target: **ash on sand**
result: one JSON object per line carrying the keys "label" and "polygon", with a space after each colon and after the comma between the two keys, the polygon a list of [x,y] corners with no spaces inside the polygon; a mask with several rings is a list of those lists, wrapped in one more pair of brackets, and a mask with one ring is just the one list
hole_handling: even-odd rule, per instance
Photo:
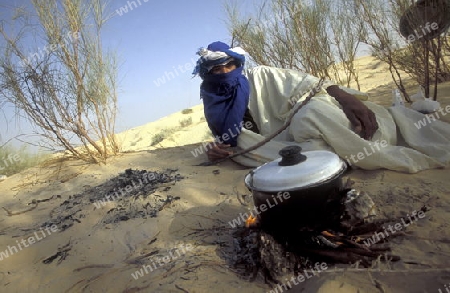
{"label": "ash on sand", "polygon": [[154,193],[159,188],[165,188],[161,191],[166,191],[170,190],[170,186],[184,178],[173,169],[168,169],[163,172],[155,172],[144,170],[136,170],[128,169],[121,173],[115,177],[97,186],[88,189],[82,193],[71,196],[57,207],[50,214],[50,219],[43,223],[42,226],[57,225],[62,232],[72,226],[75,222],[80,223],[85,216],[82,210],[97,207],[101,207],[106,205],[108,201],[112,201],[116,204],[107,211],[102,222],[105,224],[118,222],[136,218],[148,218],[157,217],[158,213],[169,204],[181,197],[169,195],[162,196]]}

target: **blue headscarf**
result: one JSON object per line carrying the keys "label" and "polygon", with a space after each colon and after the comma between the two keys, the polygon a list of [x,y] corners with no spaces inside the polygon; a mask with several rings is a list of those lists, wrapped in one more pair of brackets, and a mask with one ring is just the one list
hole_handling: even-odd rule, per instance
{"label": "blue headscarf", "polygon": [[202,79],[213,67],[219,65],[223,65],[233,60],[237,63],[237,67],[244,66],[245,60],[244,51],[239,47],[231,49],[227,44],[218,41],[212,43],[206,48],[200,48],[197,54],[201,56],[198,60],[195,68],[193,72],[194,76],[195,75],[199,74]]}
{"label": "blue headscarf", "polygon": [[[201,77],[203,81],[200,87],[200,96],[203,100],[205,117],[209,127],[215,137],[217,137],[226,144],[233,146],[237,146],[237,138],[243,126],[243,118],[248,106],[249,98],[249,84],[247,79],[242,73],[245,60],[245,56],[232,51],[228,45],[220,42],[216,42],[209,45],[207,50],[212,53],[209,57],[214,56],[214,58],[208,58],[208,54],[203,55],[198,61],[194,74],[198,73]],[[213,67],[227,61],[226,58],[231,58],[237,62],[239,67],[229,73],[219,74],[209,74],[208,71]],[[221,52],[226,54],[214,54],[214,52]]]}

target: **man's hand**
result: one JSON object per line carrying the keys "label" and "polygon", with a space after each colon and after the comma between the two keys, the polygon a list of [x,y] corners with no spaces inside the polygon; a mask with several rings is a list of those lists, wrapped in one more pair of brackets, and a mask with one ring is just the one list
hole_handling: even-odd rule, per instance
{"label": "man's hand", "polygon": [[214,161],[225,158],[232,154],[233,154],[233,152],[226,149],[230,148],[230,145],[213,143],[210,143],[206,146],[207,150],[207,154],[208,158],[210,161]]}
{"label": "man's hand", "polygon": [[345,114],[352,124],[356,133],[366,140],[370,140],[378,128],[378,124],[376,120],[375,114],[368,108],[362,102],[352,95],[342,90],[338,86],[334,85],[327,88],[328,94],[336,99],[341,105]]}

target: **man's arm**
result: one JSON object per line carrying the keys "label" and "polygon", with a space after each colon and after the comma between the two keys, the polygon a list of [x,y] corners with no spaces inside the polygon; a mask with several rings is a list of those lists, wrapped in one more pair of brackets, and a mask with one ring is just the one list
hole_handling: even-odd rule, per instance
{"label": "man's arm", "polygon": [[335,98],[341,105],[345,114],[352,124],[356,133],[366,140],[370,140],[378,128],[378,124],[376,120],[375,114],[369,109],[359,100],[357,98],[341,89],[336,85],[332,85],[325,89],[329,95]]}

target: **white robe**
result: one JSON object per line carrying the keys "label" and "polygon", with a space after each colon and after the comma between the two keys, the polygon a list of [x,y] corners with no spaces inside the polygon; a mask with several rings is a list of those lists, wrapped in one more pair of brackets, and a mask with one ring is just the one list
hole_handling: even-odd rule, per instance
{"label": "white robe", "polygon": [[[278,152],[285,146],[291,144],[299,144],[304,151],[322,149],[333,151],[354,167],[370,170],[383,168],[403,172],[414,173],[425,169],[444,167],[450,164],[450,124],[436,120],[419,129],[416,126],[419,120],[424,120],[426,116],[413,110],[400,106],[386,108],[367,101],[362,102],[375,113],[379,127],[371,141],[365,140],[352,131],[352,127],[338,102],[326,93],[325,89],[334,83],[327,81],[320,92],[303,108],[294,117],[289,128],[267,144],[245,155],[235,158],[235,161],[246,166],[255,167],[279,157]],[[260,135],[244,129],[238,138],[238,146],[244,149],[254,145],[283,126],[296,103],[304,100],[311,89],[318,83],[319,79],[313,76],[293,70],[259,66],[245,71],[250,83],[250,95],[249,110],[259,129]],[[364,94],[341,86],[341,88],[354,94],[364,101]],[[398,140],[403,143],[400,147]]]}

